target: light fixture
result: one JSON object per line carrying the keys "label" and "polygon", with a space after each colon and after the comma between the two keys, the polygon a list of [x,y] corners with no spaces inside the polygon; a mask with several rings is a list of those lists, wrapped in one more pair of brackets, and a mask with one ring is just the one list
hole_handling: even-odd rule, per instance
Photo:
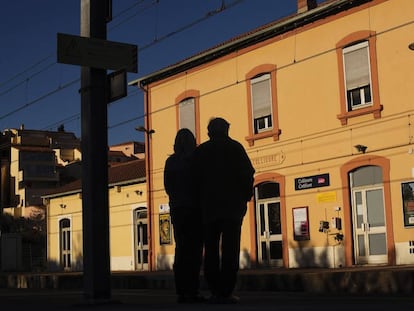
{"label": "light fixture", "polygon": [[414,42],[413,42],[409,44],[408,47],[409,49],[414,51]]}
{"label": "light fixture", "polygon": [[66,208],[66,204],[60,204],[60,206],[62,209]]}
{"label": "light fixture", "polygon": [[155,131],[155,130],[152,129],[148,130],[143,126],[139,126],[134,129],[136,130],[138,130],[136,131],[147,133],[145,134],[150,135],[156,132]]}
{"label": "light fixture", "polygon": [[141,196],[143,193],[144,192],[140,190],[136,190],[135,192],[136,194]]}
{"label": "light fixture", "polygon": [[354,146],[357,150],[359,152],[365,153],[367,148],[367,146],[359,144],[358,144]]}

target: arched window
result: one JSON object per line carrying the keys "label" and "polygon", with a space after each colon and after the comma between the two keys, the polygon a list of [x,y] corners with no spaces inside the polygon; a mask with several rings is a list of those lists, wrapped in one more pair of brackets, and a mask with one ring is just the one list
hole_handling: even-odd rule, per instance
{"label": "arched window", "polygon": [[177,130],[183,128],[187,128],[191,130],[196,138],[198,143],[199,137],[199,105],[200,95],[199,91],[195,90],[187,90],[180,95],[175,99],[177,110]]}

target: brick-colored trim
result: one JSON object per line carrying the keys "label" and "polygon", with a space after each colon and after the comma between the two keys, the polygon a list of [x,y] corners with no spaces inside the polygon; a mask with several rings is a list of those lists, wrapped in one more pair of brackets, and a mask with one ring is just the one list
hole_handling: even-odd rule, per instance
{"label": "brick-colored trim", "polygon": [[[278,113],[277,90],[277,80],[276,78],[277,66],[273,64],[263,64],[256,67],[251,70],[245,75],[247,98],[248,126],[249,133],[245,138],[249,145],[249,146],[253,146],[255,141],[261,139],[269,137],[273,137],[274,142],[275,141],[279,140],[279,135],[281,134],[281,130],[279,128]],[[253,126],[253,116],[251,96],[251,85],[250,80],[260,74],[265,74],[269,73],[271,77],[271,84],[272,106],[272,114],[273,130],[255,134]]]}
{"label": "brick-colored trim", "polygon": [[344,229],[345,236],[344,240],[345,252],[345,262],[346,266],[351,266],[354,264],[353,249],[354,244],[353,241],[352,218],[352,210],[350,198],[349,178],[348,175],[351,171],[364,166],[378,166],[382,168],[383,178],[384,204],[386,222],[387,242],[388,265],[395,265],[395,248],[393,231],[392,210],[390,180],[390,161],[384,157],[369,155],[358,157],[344,164],[341,168],[342,191],[343,201]]}
{"label": "brick-colored trim", "polygon": [[[362,115],[373,114],[374,119],[380,118],[383,107],[380,103],[378,75],[376,47],[376,31],[362,30],[357,32],[350,34],[339,41],[336,45],[336,50],[338,66],[339,96],[340,109],[341,113],[336,116],[341,121],[341,125],[346,125],[349,118],[357,117]],[[368,41],[370,57],[371,77],[372,100],[373,104],[372,106],[351,111],[347,111],[347,103],[344,77],[343,54],[343,48],[345,47],[365,40]]]}

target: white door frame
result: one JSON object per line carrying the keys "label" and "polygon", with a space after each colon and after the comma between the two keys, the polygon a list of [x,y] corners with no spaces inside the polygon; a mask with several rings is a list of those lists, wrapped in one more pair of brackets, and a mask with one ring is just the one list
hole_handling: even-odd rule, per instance
{"label": "white door frame", "polygon": [[[384,195],[383,185],[368,185],[355,188],[352,188],[352,210],[355,264],[385,264],[388,262],[387,245],[386,220],[385,214]],[[375,199],[372,195],[376,195]]]}
{"label": "white door frame", "polygon": [[[258,259],[258,263],[271,266],[283,267],[283,259],[281,223],[280,198],[274,197],[276,198],[269,198],[258,200],[256,202],[256,227]],[[275,215],[271,211],[271,206],[278,207],[279,211],[278,213],[279,219],[275,219],[274,221],[279,224],[277,232],[273,232],[275,227],[272,225],[270,217]],[[272,258],[272,247],[276,247],[280,245],[280,258]]]}

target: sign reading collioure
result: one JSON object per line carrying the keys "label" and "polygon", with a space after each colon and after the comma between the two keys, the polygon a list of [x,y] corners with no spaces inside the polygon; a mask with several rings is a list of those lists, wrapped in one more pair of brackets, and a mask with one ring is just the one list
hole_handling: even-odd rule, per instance
{"label": "sign reading collioure", "polygon": [[301,190],[320,187],[329,186],[330,184],[329,178],[329,174],[322,174],[318,175],[295,178],[295,190]]}

